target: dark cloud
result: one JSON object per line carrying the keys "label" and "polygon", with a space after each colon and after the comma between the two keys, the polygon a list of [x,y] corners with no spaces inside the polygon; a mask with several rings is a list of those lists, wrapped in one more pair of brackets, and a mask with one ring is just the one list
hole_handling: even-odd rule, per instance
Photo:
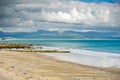
{"label": "dark cloud", "polygon": [[12,4],[16,4],[20,3],[20,0],[0,0],[0,6],[8,6]]}
{"label": "dark cloud", "polygon": [[0,7],[0,17],[7,17],[12,16],[15,12],[15,10],[10,7],[5,6],[1,6],[3,7]]}

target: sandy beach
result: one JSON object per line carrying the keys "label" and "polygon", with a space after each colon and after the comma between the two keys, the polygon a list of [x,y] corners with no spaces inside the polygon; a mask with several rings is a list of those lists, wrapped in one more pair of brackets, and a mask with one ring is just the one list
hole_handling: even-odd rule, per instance
{"label": "sandy beach", "polygon": [[92,67],[90,66],[77,64],[69,62],[62,61],[56,60],[51,57],[40,55],[42,54],[37,54],[34,52],[20,52],[10,51],[0,50],[0,80],[119,80],[120,78],[120,68],[102,68]]}

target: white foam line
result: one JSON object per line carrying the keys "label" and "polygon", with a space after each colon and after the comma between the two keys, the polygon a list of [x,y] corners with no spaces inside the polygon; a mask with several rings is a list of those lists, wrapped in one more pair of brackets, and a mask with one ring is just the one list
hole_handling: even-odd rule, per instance
{"label": "white foam line", "polygon": [[[120,69],[120,54],[109,53],[103,52],[90,51],[77,49],[68,49],[70,50],[70,54],[63,54],[65,53],[61,54],[57,53],[52,54],[46,53],[42,53],[45,55],[51,56],[57,59],[59,59],[65,61],[73,62],[87,65],[101,67],[119,67]],[[49,47],[45,47],[45,49],[49,48],[50,49],[61,49],[59,48]]]}

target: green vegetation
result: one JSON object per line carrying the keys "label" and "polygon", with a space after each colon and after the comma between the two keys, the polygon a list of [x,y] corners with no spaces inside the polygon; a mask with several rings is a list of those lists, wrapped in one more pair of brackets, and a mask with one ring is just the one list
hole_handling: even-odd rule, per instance
{"label": "green vegetation", "polygon": [[33,45],[31,44],[21,44],[9,43],[0,43],[0,49],[7,49],[5,48],[9,49],[16,48],[16,49],[21,48],[29,48]]}
{"label": "green vegetation", "polygon": [[[0,49],[10,49],[10,51],[14,51],[23,52],[35,52],[48,53],[70,53],[70,51],[64,50],[46,50],[48,49],[44,50],[41,48],[43,47],[39,47],[39,50],[37,50],[33,48],[32,49],[33,45],[31,44],[22,44],[8,43],[0,43]],[[14,48],[16,49],[13,49]],[[21,49],[22,49],[22,50],[21,51]]]}
{"label": "green vegetation", "polygon": [[27,52],[35,52],[48,53],[70,53],[70,51],[64,50],[60,51],[62,50],[35,50],[30,49],[26,50],[14,50],[14,51]]}

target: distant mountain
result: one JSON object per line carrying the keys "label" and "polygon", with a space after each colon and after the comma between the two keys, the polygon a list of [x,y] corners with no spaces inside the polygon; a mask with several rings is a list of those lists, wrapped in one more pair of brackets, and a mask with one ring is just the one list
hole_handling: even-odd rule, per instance
{"label": "distant mountain", "polygon": [[39,30],[35,32],[11,32],[13,33],[9,32],[4,32],[0,31],[0,38],[10,37],[15,38],[25,38],[23,39],[27,38],[28,39],[35,38],[39,39],[37,38],[42,39],[120,39],[120,36],[115,36],[119,34],[115,32],[95,32],[91,31],[87,32],[81,32],[69,31],[65,31],[61,33],[60,33],[57,31],[49,31],[43,30]]}

